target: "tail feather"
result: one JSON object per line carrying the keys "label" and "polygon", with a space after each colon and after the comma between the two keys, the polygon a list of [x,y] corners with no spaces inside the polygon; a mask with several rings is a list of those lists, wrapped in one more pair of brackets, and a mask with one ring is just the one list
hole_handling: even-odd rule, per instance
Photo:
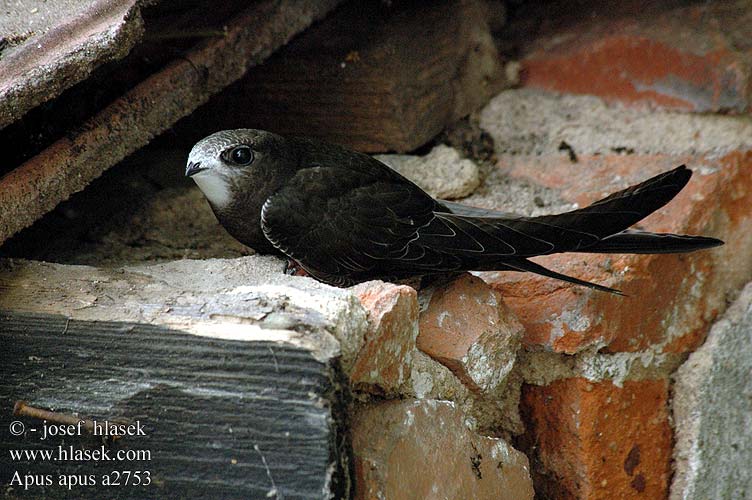
{"label": "tail feather", "polygon": [[586,228],[587,232],[596,236],[602,238],[621,232],[649,215],[665,205],[677,195],[686,185],[693,173],[684,164],[674,169],[649,179],[641,183],[612,194],[584,208],[562,214],[530,218],[531,222],[545,223],[565,229],[574,230]]}
{"label": "tail feather", "polygon": [[505,261],[504,265],[510,268],[518,271],[535,273],[540,275],[583,286],[597,290],[622,296],[627,295],[619,290],[590,282],[566,275],[553,271],[529,260],[525,259],[517,259],[513,261]]}
{"label": "tail feather", "polygon": [[434,220],[420,232],[421,241],[427,248],[438,249],[461,260],[464,267],[480,270],[507,269],[530,272],[609,293],[624,295],[621,291],[558,273],[526,259],[530,257],[564,252],[649,254],[656,253],[682,253],[723,245],[722,241],[709,237],[635,231],[628,228],[662,207],[675,197],[687,185],[692,173],[684,164],[674,169],[610,195],[584,208],[561,214],[536,217],[523,217],[446,202],[442,202]]}
{"label": "tail feather", "polygon": [[628,230],[605,238],[596,244],[579,251],[589,253],[623,253],[646,254],[671,253],[683,253],[720,246],[725,242],[714,238],[701,236],[682,235],[667,233],[654,233]]}

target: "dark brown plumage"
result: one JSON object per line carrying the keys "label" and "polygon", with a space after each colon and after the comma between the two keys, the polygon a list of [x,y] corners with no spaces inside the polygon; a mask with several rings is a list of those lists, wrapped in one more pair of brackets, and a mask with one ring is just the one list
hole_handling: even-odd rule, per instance
{"label": "dark brown plumage", "polygon": [[277,251],[299,263],[310,275],[327,283],[343,286],[372,279],[396,279],[466,270],[507,270],[528,271],[605,291],[618,291],[551,271],[531,261],[528,257],[563,252],[614,253],[668,253],[687,252],[722,245],[720,240],[706,237],[629,231],[629,227],[669,202],[688,182],[692,173],[684,165],[609,196],[584,208],[561,214],[537,217],[518,216],[437,200],[387,166],[369,156],[336,146],[297,138],[288,139],[265,131],[243,129],[219,132],[197,142],[190,154],[186,175],[192,176],[204,193],[222,225],[239,241],[262,252]]}

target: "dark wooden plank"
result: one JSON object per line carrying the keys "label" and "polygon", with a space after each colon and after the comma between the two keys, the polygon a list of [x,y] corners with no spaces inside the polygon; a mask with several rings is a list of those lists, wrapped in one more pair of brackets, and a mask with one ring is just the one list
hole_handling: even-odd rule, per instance
{"label": "dark wooden plank", "polygon": [[[306,348],[283,342],[227,340],[181,333],[163,326],[124,322],[71,320],[65,316],[1,311],[0,316],[0,344],[2,348],[0,376],[0,480],[7,486],[15,473],[52,476],[54,486],[15,487],[5,492],[13,497],[60,498],[325,498],[330,491],[336,496],[345,495],[346,477],[338,452],[343,436],[337,430],[341,401],[334,362],[319,359]],[[41,422],[12,416],[14,401],[24,399],[37,406],[90,418],[141,422],[146,436],[126,436],[108,446],[111,454],[121,450],[149,450],[151,460],[84,462],[69,461],[11,460],[8,450],[57,450],[59,446],[94,450],[103,443],[90,435],[40,440]],[[101,476],[117,469],[150,471],[151,486],[101,486]],[[56,484],[61,473],[82,476],[93,474],[99,486],[78,486],[70,490]],[[15,419],[27,427],[39,430],[12,437],[8,428]]]}
{"label": "dark wooden plank", "polygon": [[443,0],[438,2],[395,2],[390,8],[379,2],[363,1],[348,2],[323,21],[307,31],[241,80],[213,99],[189,121],[190,127],[219,128],[265,128],[279,133],[315,137],[369,152],[409,151],[427,142],[449,124],[477,109],[508,84],[488,27],[485,3],[474,0]]}

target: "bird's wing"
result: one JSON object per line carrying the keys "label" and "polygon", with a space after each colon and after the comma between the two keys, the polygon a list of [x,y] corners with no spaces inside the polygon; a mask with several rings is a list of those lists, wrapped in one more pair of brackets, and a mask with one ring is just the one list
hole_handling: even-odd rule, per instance
{"label": "bird's wing", "polygon": [[299,262],[309,273],[323,281],[334,284],[345,284],[378,276],[406,276],[468,269],[483,270],[521,267],[525,257],[568,251],[586,251],[607,236],[623,230],[670,200],[688,180],[689,172],[682,167],[607,197],[588,207],[563,214],[538,217],[461,215],[431,197],[414,184],[390,169],[382,168],[360,168],[356,171],[346,166],[315,165],[301,170],[281,189],[269,198],[263,206],[261,226],[267,239],[282,252]]}
{"label": "bird's wing", "polygon": [[511,218],[520,217],[516,214],[507,212],[503,212],[491,209],[472,206],[461,203],[454,202],[442,199],[438,201],[447,209],[447,211],[456,215],[479,217],[492,217]]}
{"label": "bird's wing", "polygon": [[505,215],[481,209],[459,208],[457,204],[444,204],[448,210],[435,214],[441,222],[463,236],[450,243],[443,238],[430,235],[430,226],[425,230],[421,230],[421,241],[426,245],[437,248],[448,245],[460,245],[455,250],[461,254],[472,252],[471,246],[465,242],[474,241],[479,245],[478,252],[488,256],[524,257],[569,251],[586,251],[590,248],[597,248],[601,240],[624,230],[664,205],[674,197],[687,183],[692,172],[682,165],[674,170],[658,175],[641,183],[612,194],[586,207],[561,214],[532,217]]}
{"label": "bird's wing", "polygon": [[[299,262],[309,273],[324,281],[336,284],[346,283],[341,277],[359,277],[371,275],[378,269],[388,275],[391,263],[415,256],[410,244],[419,237],[419,230],[432,222],[437,202],[417,186],[391,171],[378,168],[356,172],[347,167],[315,165],[299,171],[286,185],[267,200],[262,209],[261,225],[267,239],[285,254]],[[428,262],[432,258],[425,254],[421,260]],[[440,265],[440,258],[435,256],[433,264]]]}
{"label": "bird's wing", "polygon": [[339,284],[380,276],[406,277],[411,275],[472,269],[492,260],[502,268],[499,258],[536,255],[558,251],[557,237],[597,239],[591,235],[583,236],[579,231],[560,229],[548,224],[532,224],[523,218],[471,217],[453,214],[417,186],[390,169],[372,168],[355,171],[343,165],[316,165],[299,171],[287,184],[268,199],[262,208],[261,223],[266,238],[283,253],[297,261],[312,275],[325,282]]}

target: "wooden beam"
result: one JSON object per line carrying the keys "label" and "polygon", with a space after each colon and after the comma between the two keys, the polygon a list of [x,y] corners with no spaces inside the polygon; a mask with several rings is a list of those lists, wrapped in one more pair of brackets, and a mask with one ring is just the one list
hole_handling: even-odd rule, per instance
{"label": "wooden beam", "polygon": [[[317,498],[328,495],[347,496],[349,487],[342,424],[345,394],[340,379],[341,348],[330,332],[365,326],[364,312],[347,309],[351,304],[346,292],[280,275],[277,259],[253,257],[231,261],[183,262],[172,265],[112,270],[5,260],[0,265],[0,345],[4,346],[0,375],[0,447],[5,450],[97,450],[104,446],[111,458],[124,451],[143,454],[126,460],[94,461],[14,459],[6,452],[0,454],[1,479],[13,494],[49,498],[202,498]],[[32,406],[92,420],[139,425],[144,435],[126,436],[107,442],[88,433],[42,440],[45,424],[33,418],[11,415],[16,401],[25,400]],[[149,471],[150,485],[103,487],[105,475],[112,481],[122,470]],[[319,288],[327,305],[317,308],[314,300],[294,299],[312,287]],[[60,477],[74,476],[80,482],[92,474],[95,484],[67,487],[59,485]],[[49,476],[53,484],[24,487],[13,483],[16,472],[20,481]],[[243,269],[274,284],[266,288],[251,279],[248,285],[237,286],[250,277],[238,275]],[[6,431],[17,420],[27,429],[17,437]]]}
{"label": "wooden beam", "polygon": [[315,137],[369,152],[409,151],[427,142],[449,124],[477,109],[502,88],[509,86],[488,26],[484,3],[474,0],[444,0],[430,3],[400,2],[389,8],[378,2],[348,2],[326,19],[308,30],[241,80],[211,100],[209,105],[198,111],[191,123],[208,129],[249,127],[268,129],[279,133]]}

